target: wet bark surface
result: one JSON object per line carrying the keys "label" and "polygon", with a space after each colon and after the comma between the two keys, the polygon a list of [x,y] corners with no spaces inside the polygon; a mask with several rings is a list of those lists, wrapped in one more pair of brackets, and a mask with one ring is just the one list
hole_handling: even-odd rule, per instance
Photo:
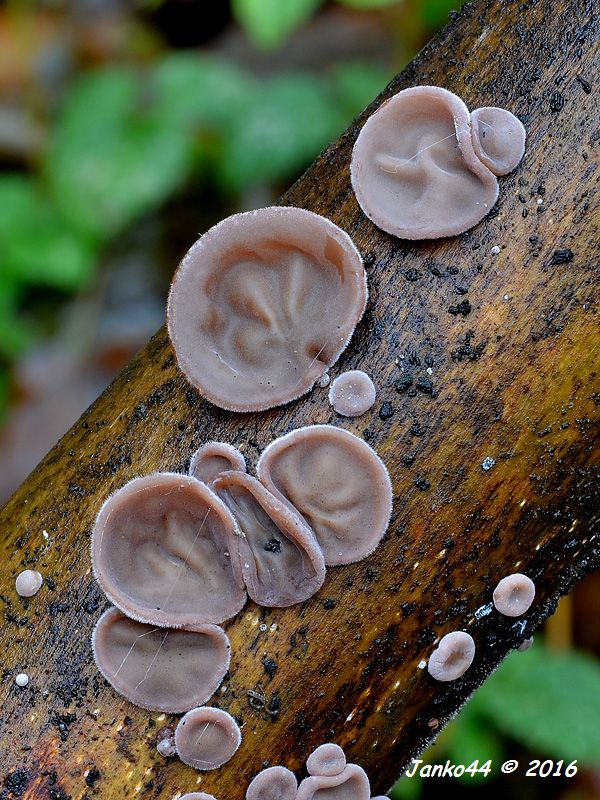
{"label": "wet bark surface", "polygon": [[[349,185],[351,147],[369,110],[322,155],[281,201],[329,216],[352,236],[366,260],[370,291],[368,311],[332,374],[355,367],[371,374],[380,393],[373,411],[353,421],[335,416],[322,388],[282,409],[249,415],[222,412],[203,400],[179,373],[163,329],[38,466],[1,512],[2,570],[0,798],[167,798],[200,788],[223,800],[241,800],[252,776],[265,764],[284,764],[302,775],[304,761],[314,746],[332,739],[369,772],[374,795],[389,788],[404,764],[432,738],[431,719],[446,721],[510,650],[531,634],[578,577],[599,565],[598,525],[598,317],[597,110],[598,26],[589,3],[528,0],[468,5],[370,107],[406,86],[431,83],[459,93],[469,106],[501,105],[518,114],[528,129],[528,146],[521,166],[501,182],[499,202],[486,219],[467,235],[431,243],[402,243],[376,229],[360,212]],[[262,609],[250,603],[226,627],[232,643],[231,670],[212,702],[234,714],[243,728],[243,744],[230,764],[204,775],[155,752],[159,733],[177,720],[138,709],[114,693],[94,667],[89,643],[92,627],[107,603],[90,573],[89,538],[95,515],[106,496],[133,477],[155,470],[185,470],[194,448],[214,437],[241,447],[251,465],[273,437],[311,423],[333,423],[364,437],[383,457],[394,480],[394,511],[388,534],[374,554],[359,564],[329,569],[323,589],[307,603],[284,610]],[[469,630],[478,645],[474,665],[462,679],[444,686],[417,666],[429,656],[436,638],[454,629]],[[532,609],[522,621],[499,616],[489,605],[496,581],[515,570],[533,577],[538,591]],[[39,594],[28,601],[15,595],[14,576],[25,567],[39,568],[46,580]],[[29,672],[30,686],[20,690],[13,681],[19,671]]]}

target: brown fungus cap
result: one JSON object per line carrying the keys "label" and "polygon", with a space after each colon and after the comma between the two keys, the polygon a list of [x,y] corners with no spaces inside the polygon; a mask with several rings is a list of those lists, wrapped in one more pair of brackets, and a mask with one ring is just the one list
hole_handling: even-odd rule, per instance
{"label": "brown fungus cap", "polygon": [[272,207],[235,215],[214,226],[191,247],[178,268],[171,287],[167,309],[168,330],[179,365],[186,377],[207,399],[223,408],[236,411],[257,411],[284,404],[306,393],[345,349],[367,302],[366,277],[361,257],[349,236],[332,222],[312,212],[293,207]]}
{"label": "brown fungus cap", "polygon": [[208,707],[201,707],[193,709],[183,716],[179,722],[175,731],[175,742],[179,758],[187,765],[203,771],[215,769],[221,766],[232,758],[241,743],[241,732],[234,718],[226,712],[220,709]]}
{"label": "brown fungus cap", "polygon": [[298,789],[296,800],[344,800],[348,798],[355,800],[370,800],[370,786],[368,778],[364,770],[356,764],[348,764],[341,773],[333,776],[311,776],[303,780]]}
{"label": "brown fungus cap", "polygon": [[433,678],[442,682],[452,681],[462,676],[472,664],[475,653],[475,644],[473,638],[467,633],[463,631],[454,631],[443,636],[438,645],[431,655],[428,662],[428,671]]}
{"label": "brown fungus cap", "polygon": [[250,784],[246,793],[246,800],[295,800],[298,785],[294,773],[282,766],[274,766],[263,770],[257,774]]}
{"label": "brown fungus cap", "polygon": [[171,473],[155,473],[131,481],[110,497],[101,508],[94,527],[91,548],[93,568],[98,581],[110,600],[132,618],[155,625],[174,627],[221,622],[233,616],[243,607],[246,597],[242,579],[229,555],[237,536],[235,521],[225,506],[204,484],[192,477]]}
{"label": "brown fungus cap", "polygon": [[460,98],[443,88],[431,86],[419,86],[403,90],[382,104],[363,126],[354,146],[351,165],[352,186],[363,212],[379,227],[397,237],[411,240],[430,239],[456,235],[476,225],[492,208],[498,198],[498,184],[495,177],[476,155],[473,146],[469,111]]}
{"label": "brown fungus cap", "polygon": [[260,480],[273,494],[291,504],[304,518],[315,534],[327,565],[346,564],[361,560],[375,549],[386,531],[391,513],[392,489],[388,471],[380,458],[370,446],[350,432],[328,425],[317,425],[298,429],[272,442],[264,451],[257,465],[257,473]]}
{"label": "brown fungus cap", "polygon": [[511,617],[517,617],[526,613],[533,602],[535,595],[535,583],[527,576],[520,573],[514,573],[502,579],[496,587],[493,593],[493,602],[495,607],[501,614]]}
{"label": "brown fungus cap", "polygon": [[346,766],[346,758],[343,749],[338,745],[334,743],[326,743],[316,748],[308,758],[306,763],[306,767],[309,775],[316,775],[329,777],[342,773]]}
{"label": "brown fungus cap", "polygon": [[172,713],[181,713],[207,701],[219,686],[229,666],[230,648],[228,637],[220,627],[213,625],[198,626],[195,630],[186,628],[170,629],[147,625],[128,618],[119,609],[111,608],[100,617],[92,636],[93,653],[98,668],[115,690],[136,705],[151,710]]}
{"label": "brown fungus cap", "polygon": [[313,532],[299,515],[286,504],[274,496],[256,479],[237,470],[219,474],[211,486],[231,512],[243,535],[237,537],[232,558],[237,557],[249,596],[260,605],[268,607],[285,607],[302,602],[316,593],[323,583],[326,571],[322,552]]}
{"label": "brown fungus cap", "polygon": [[514,170],[523,157],[525,149],[526,132],[524,126],[517,117],[505,109],[494,107],[481,107],[471,112],[472,140],[474,149],[477,156],[494,175],[503,176]]}
{"label": "brown fungus cap", "polygon": [[244,457],[241,452],[231,445],[223,442],[211,441],[200,447],[193,455],[190,463],[189,474],[206,484],[210,483],[214,479],[222,472],[236,470],[246,473],[246,465]]}
{"label": "brown fungus cap", "polygon": [[359,370],[352,370],[343,373],[336,378],[331,384],[328,395],[330,403],[338,414],[349,417],[357,417],[367,412],[375,404],[376,390],[372,380],[368,374]]}

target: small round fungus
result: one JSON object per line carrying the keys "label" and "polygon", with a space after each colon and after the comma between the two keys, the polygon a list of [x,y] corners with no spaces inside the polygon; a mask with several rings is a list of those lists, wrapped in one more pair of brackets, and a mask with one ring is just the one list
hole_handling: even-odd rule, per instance
{"label": "small round fungus", "polygon": [[428,671],[433,678],[439,681],[446,682],[455,680],[463,675],[472,664],[475,653],[475,644],[473,639],[468,633],[461,631],[455,631],[444,635],[428,660]]}
{"label": "small round fungus", "polygon": [[347,431],[328,425],[317,425],[298,429],[272,442],[264,451],[257,465],[257,473],[260,480],[275,496],[281,498],[298,511],[312,529],[323,552],[325,563],[331,565],[352,563],[364,558],[376,548],[387,529],[392,507],[392,487],[387,469],[375,451],[361,439]]}
{"label": "small round fungus", "polygon": [[223,629],[215,625],[198,626],[194,629],[170,629],[147,625],[128,618],[119,609],[111,608],[101,616],[93,632],[92,645],[97,667],[115,690],[136,705],[146,709],[171,713],[181,713],[207,701],[217,689],[229,667],[230,649],[229,640]]}
{"label": "small round fungus", "polygon": [[535,586],[532,580],[525,575],[518,573],[514,573],[502,579],[496,587],[493,593],[493,600],[495,608],[503,615],[511,617],[517,617],[525,614],[533,602],[535,595]]}
{"label": "small round fungus", "polygon": [[150,624],[174,627],[221,622],[233,616],[243,607],[246,597],[242,579],[229,555],[237,537],[235,521],[228,510],[209,488],[193,477],[171,473],[156,473],[130,481],[103,504],[95,524],[91,547],[93,568],[97,579],[109,599],[131,617]]}
{"label": "small round fungus", "polygon": [[[485,161],[478,157],[484,150],[477,138],[479,150],[475,150],[471,130],[471,117],[466,106],[460,98],[443,88],[432,86],[418,86],[403,90],[382,104],[363,126],[353,149],[351,168],[352,185],[362,211],[378,226],[392,235],[409,240],[430,239],[456,235],[476,225],[492,208],[498,197],[498,183],[489,163],[501,169],[510,162],[512,170],[521,144],[517,145],[510,140],[506,123],[502,117],[502,132],[485,140]],[[484,123],[492,125],[498,118],[484,112],[476,118],[479,131]]]}
{"label": "small round fungus", "polygon": [[231,216],[210,229],[188,250],[173,279],[167,307],[168,330],[180,368],[192,384],[212,403],[233,411],[257,411],[284,404],[305,394],[345,349],[367,303],[366,277],[361,257],[349,236],[332,222],[312,212],[293,207],[270,207]]}
{"label": "small round fungus", "polygon": [[179,797],[179,800],[216,800],[213,795],[207,793],[201,792],[195,792],[191,793],[187,793]]}
{"label": "small round fungus", "polygon": [[376,390],[372,380],[365,372],[358,370],[344,372],[332,382],[329,392],[329,402],[338,414],[349,417],[357,417],[367,412],[374,404],[376,397]]}
{"label": "small round fungus", "polygon": [[475,152],[478,157],[495,176],[503,176],[515,169],[522,159],[525,150],[526,130],[518,118],[510,112],[504,109],[495,107],[481,107],[471,112],[472,139]]}
{"label": "small round fungus", "polygon": [[239,471],[223,472],[211,486],[231,512],[237,523],[242,535],[236,538],[235,547],[231,554],[233,560],[237,558],[249,596],[260,605],[270,607],[286,607],[303,601],[315,594],[324,582],[326,572],[323,554],[313,532],[306,524],[303,518],[286,503],[275,497],[255,478]]}
{"label": "small round fungus", "polygon": [[244,457],[241,452],[231,445],[221,442],[212,441],[200,447],[193,455],[190,463],[189,474],[204,483],[208,484],[217,477],[220,473],[233,470],[246,472],[246,465]]}
{"label": "small round fungus", "polygon": [[348,764],[339,774],[331,776],[314,775],[303,780],[298,789],[296,800],[343,800],[348,797],[354,800],[370,800],[370,786],[368,778],[364,770],[356,764]]}
{"label": "small round fungus", "polygon": [[274,766],[263,770],[254,778],[250,784],[246,793],[246,800],[295,800],[298,785],[294,773],[282,766]]}
{"label": "small round fungus", "polygon": [[26,597],[34,596],[38,592],[42,585],[43,581],[42,575],[38,572],[30,569],[26,569],[19,574],[16,579],[15,585],[17,593],[21,596]]}
{"label": "small round fungus", "polygon": [[201,707],[193,709],[183,716],[179,722],[175,731],[175,740],[178,756],[187,765],[203,771],[216,769],[231,759],[237,750],[241,742],[241,732],[234,718],[226,712],[220,709],[208,707]]}
{"label": "small round fungus", "polygon": [[524,652],[526,651],[533,645],[534,639],[533,637],[529,637],[525,639],[524,639],[522,643],[516,648],[520,652]]}
{"label": "small round fungus", "polygon": [[346,766],[346,758],[344,752],[340,746],[334,743],[327,743],[316,748],[307,760],[306,765],[309,775],[329,777],[341,774]]}
{"label": "small round fungus", "polygon": [[20,673],[16,676],[15,681],[16,685],[22,688],[27,686],[29,682],[29,676],[25,673]]}
{"label": "small round fungus", "polygon": [[166,737],[157,742],[157,750],[160,755],[164,757],[171,757],[176,755],[176,749],[174,739],[173,737]]}

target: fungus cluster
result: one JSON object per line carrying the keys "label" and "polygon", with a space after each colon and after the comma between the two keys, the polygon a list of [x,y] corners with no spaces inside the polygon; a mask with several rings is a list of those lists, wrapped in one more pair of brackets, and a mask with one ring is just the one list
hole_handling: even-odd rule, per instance
{"label": "fungus cluster", "polygon": [[496,176],[505,175],[516,167],[523,156],[525,145],[525,130],[518,118],[504,109],[488,107],[476,109],[471,115],[461,98],[442,88],[433,86],[419,86],[403,90],[384,103],[365,123],[354,145],[351,166],[352,185],[362,211],[379,227],[397,237],[410,240],[433,239],[462,233],[482,220],[496,202],[499,190]]}
{"label": "fungus cluster", "polygon": [[271,207],[234,215],[220,222],[201,237],[186,254],[173,279],[167,306],[168,331],[181,370],[202,395],[218,406],[235,411],[257,411],[284,404],[308,392],[345,349],[365,308],[367,296],[366,277],[361,257],[350,237],[331,221],[312,212],[292,207]]}

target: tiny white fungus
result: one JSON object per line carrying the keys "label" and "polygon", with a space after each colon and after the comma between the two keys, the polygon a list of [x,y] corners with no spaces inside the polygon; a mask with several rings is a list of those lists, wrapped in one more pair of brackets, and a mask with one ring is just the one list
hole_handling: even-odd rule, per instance
{"label": "tiny white fungus", "polygon": [[502,579],[498,584],[493,593],[493,601],[496,608],[501,614],[511,617],[517,617],[523,615],[530,608],[535,596],[535,586],[532,580],[527,576],[520,573],[515,573]]}
{"label": "tiny white fungus", "polygon": [[43,580],[42,576],[38,571],[28,569],[21,572],[17,577],[15,583],[16,590],[19,595],[25,597],[29,597],[34,596],[42,586]]}
{"label": "tiny white fungus", "polygon": [[497,244],[490,249],[491,254],[494,255],[498,255],[500,252],[500,248]]}
{"label": "tiny white fungus", "polygon": [[434,679],[444,682],[453,681],[460,677],[468,670],[472,663],[475,655],[475,644],[472,637],[464,631],[454,631],[443,636],[438,645],[431,655],[427,664],[429,673]]}
{"label": "tiny white fungus", "polygon": [[22,688],[27,686],[29,682],[29,676],[25,673],[20,673],[16,676],[15,681],[16,685]]}

